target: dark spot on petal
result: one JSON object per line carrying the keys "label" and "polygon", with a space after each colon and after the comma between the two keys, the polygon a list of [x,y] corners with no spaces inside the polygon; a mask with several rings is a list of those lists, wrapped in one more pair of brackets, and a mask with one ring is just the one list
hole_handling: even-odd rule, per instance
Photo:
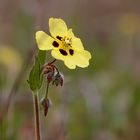
{"label": "dark spot on petal", "polygon": [[69,50],[70,55],[73,55],[74,54],[74,50],[72,49]]}
{"label": "dark spot on petal", "polygon": [[52,44],[54,47],[58,47],[60,45],[55,41],[54,40]]}
{"label": "dark spot on petal", "polygon": [[68,55],[66,51],[62,49],[59,49],[60,53],[65,56]]}
{"label": "dark spot on petal", "polygon": [[58,36],[56,36],[57,39],[62,40],[62,37]]}

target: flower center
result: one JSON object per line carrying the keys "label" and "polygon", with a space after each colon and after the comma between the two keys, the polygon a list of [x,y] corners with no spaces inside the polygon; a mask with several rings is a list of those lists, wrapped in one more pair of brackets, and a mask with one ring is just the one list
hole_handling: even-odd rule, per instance
{"label": "flower center", "polygon": [[[57,39],[60,40],[60,41],[62,45],[59,49],[59,51],[63,56],[67,56],[68,54],[72,56],[74,54],[74,50],[72,48],[72,39],[67,37],[64,37],[56,36]],[[55,47],[58,47],[60,45],[55,43],[57,43],[55,40],[53,43],[53,47],[55,44]]]}
{"label": "flower center", "polygon": [[59,36],[55,37],[60,40],[62,42],[63,46],[67,47],[71,47],[72,42],[71,39],[71,38],[66,37],[66,36],[62,38],[62,37]]}
{"label": "flower center", "polygon": [[64,37],[62,40],[62,44],[66,47],[69,47],[67,48],[71,47],[72,42],[71,39],[71,38]]}

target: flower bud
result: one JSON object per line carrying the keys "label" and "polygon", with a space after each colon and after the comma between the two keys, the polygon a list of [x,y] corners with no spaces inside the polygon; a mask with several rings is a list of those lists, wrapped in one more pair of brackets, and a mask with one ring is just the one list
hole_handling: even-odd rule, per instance
{"label": "flower bud", "polygon": [[41,102],[42,107],[43,105],[44,112],[44,116],[47,116],[48,110],[51,105],[51,101],[47,98],[48,99],[43,98]]}
{"label": "flower bud", "polygon": [[62,74],[58,73],[54,76],[54,79],[52,83],[52,84],[57,86],[60,85],[61,85],[62,87],[64,78]]}
{"label": "flower bud", "polygon": [[43,67],[43,74],[47,74],[51,72],[54,72],[54,65],[45,64]]}
{"label": "flower bud", "polygon": [[47,76],[47,80],[49,84],[53,79],[54,75],[54,73],[53,72],[49,72],[46,76]]}

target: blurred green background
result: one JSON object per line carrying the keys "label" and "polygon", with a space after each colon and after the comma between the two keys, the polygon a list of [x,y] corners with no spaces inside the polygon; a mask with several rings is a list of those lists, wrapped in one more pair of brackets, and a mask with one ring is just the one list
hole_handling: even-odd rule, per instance
{"label": "blurred green background", "polygon": [[[92,59],[89,67],[84,69],[78,68],[74,70],[70,70],[61,62],[56,63],[65,78],[64,87],[57,87],[51,86],[49,90],[49,96],[52,102],[52,106],[49,110],[47,117],[45,118],[41,109],[41,128],[42,140],[140,140],[140,54],[140,0],[134,0],[61,0],[0,0],[0,121],[0,140],[34,140],[34,116],[32,95],[27,82],[29,73],[33,64],[33,57],[37,48],[35,40],[35,32],[38,30],[43,30],[49,33],[48,24],[49,17],[56,17],[64,19],[69,27],[73,28],[74,33],[81,38],[86,49],[90,51],[92,55]],[[2,119],[6,109],[6,103],[12,90],[12,96],[9,109],[7,114],[2,121]],[[49,54],[51,52],[47,52],[47,57],[46,61],[52,59]],[[41,90],[40,99],[42,95],[45,90]]]}

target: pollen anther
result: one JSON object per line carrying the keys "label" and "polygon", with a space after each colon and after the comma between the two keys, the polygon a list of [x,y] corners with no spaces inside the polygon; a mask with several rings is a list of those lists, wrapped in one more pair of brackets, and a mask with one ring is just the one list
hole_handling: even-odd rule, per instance
{"label": "pollen anther", "polygon": [[71,38],[64,37],[62,40],[63,45],[66,47],[71,47],[71,43],[72,44]]}

